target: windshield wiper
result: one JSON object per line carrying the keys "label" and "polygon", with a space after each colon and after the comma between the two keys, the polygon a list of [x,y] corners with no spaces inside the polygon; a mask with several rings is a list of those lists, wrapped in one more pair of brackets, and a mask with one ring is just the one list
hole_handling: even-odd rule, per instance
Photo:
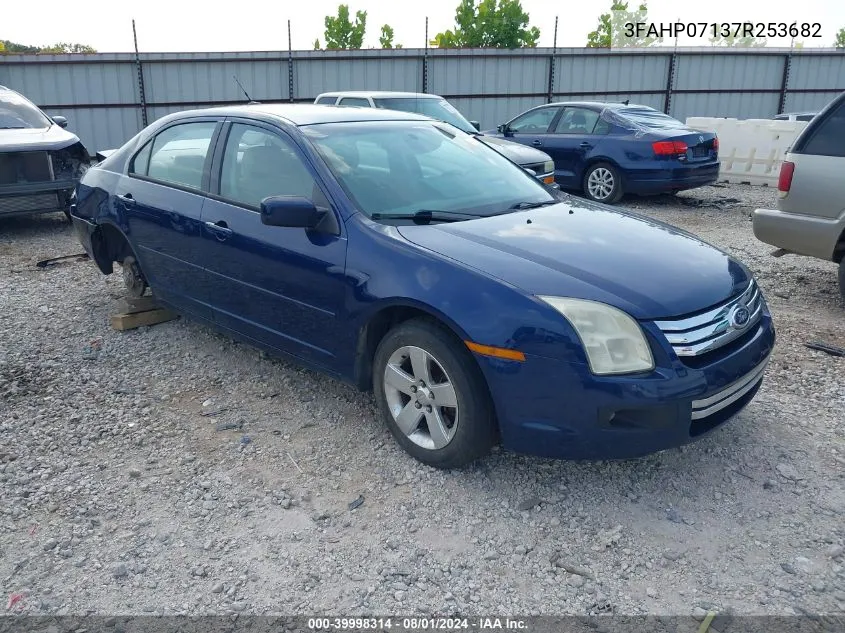
{"label": "windshield wiper", "polygon": [[486,217],[481,215],[461,212],[454,212],[441,210],[421,209],[411,214],[389,213],[373,213],[370,217],[374,220],[411,220],[418,224],[428,224],[433,221],[444,222],[455,222],[477,218]]}
{"label": "windshield wiper", "polygon": [[522,210],[538,208],[555,204],[558,204],[559,201],[555,200],[549,200],[551,201],[533,202],[519,202],[509,207],[509,209]]}

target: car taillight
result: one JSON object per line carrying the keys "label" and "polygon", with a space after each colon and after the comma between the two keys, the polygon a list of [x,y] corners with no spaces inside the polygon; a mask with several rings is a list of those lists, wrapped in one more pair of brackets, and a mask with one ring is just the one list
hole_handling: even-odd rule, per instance
{"label": "car taillight", "polygon": [[789,161],[784,161],[781,166],[778,182],[778,191],[780,196],[782,197],[786,196],[790,189],[793,177],[795,165]]}
{"label": "car taillight", "polygon": [[713,140],[712,147],[713,151],[718,151],[719,147],[719,142],[718,137],[715,137]]}
{"label": "car taillight", "polygon": [[656,156],[666,156],[686,154],[688,148],[686,143],[679,141],[658,141],[653,143],[652,144],[653,150]]}

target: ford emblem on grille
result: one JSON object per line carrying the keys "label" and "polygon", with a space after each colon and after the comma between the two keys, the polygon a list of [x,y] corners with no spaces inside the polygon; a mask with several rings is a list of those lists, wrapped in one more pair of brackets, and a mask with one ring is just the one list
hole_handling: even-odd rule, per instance
{"label": "ford emblem on grille", "polygon": [[748,325],[751,315],[748,309],[745,305],[739,304],[732,309],[729,316],[729,322],[732,328],[737,329],[742,329]]}

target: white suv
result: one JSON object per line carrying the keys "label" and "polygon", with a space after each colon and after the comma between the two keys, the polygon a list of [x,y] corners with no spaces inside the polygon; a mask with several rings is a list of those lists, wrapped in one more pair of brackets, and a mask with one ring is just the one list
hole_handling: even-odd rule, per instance
{"label": "white suv", "polygon": [[779,176],[777,209],[756,209],[753,218],[754,233],[759,240],[778,247],[784,251],[833,261],[839,263],[839,278],[840,290],[845,298],[845,93],[843,93],[808,123],[786,155]]}

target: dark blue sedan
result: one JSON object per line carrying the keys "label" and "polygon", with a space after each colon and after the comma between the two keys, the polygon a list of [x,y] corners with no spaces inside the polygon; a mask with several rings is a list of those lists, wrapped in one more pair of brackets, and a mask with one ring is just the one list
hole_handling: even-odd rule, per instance
{"label": "dark blue sedan", "polygon": [[372,389],[388,427],[404,449],[421,461],[437,467],[459,467],[484,455],[498,442],[515,451],[569,458],[627,458],[685,444],[714,429],[740,411],[758,391],[776,337],[768,308],[748,269],[724,253],[672,227],[553,191],[485,144],[447,124],[409,113],[306,105],[253,105],[177,113],[157,121],[84,175],[71,213],[78,237],[102,273],[111,274],[119,261],[130,292],[139,296],[150,286],[161,303],[240,339],[366,389]]}
{"label": "dark blue sedan", "polygon": [[716,182],[719,172],[718,139],[714,133],[695,130],[677,120],[647,106],[590,102],[570,102],[544,105],[534,108],[499,126],[498,130],[489,132],[545,151],[555,161],[555,181],[563,188],[583,192],[589,199],[610,204],[615,203],[626,193],[647,195],[685,190]]}

